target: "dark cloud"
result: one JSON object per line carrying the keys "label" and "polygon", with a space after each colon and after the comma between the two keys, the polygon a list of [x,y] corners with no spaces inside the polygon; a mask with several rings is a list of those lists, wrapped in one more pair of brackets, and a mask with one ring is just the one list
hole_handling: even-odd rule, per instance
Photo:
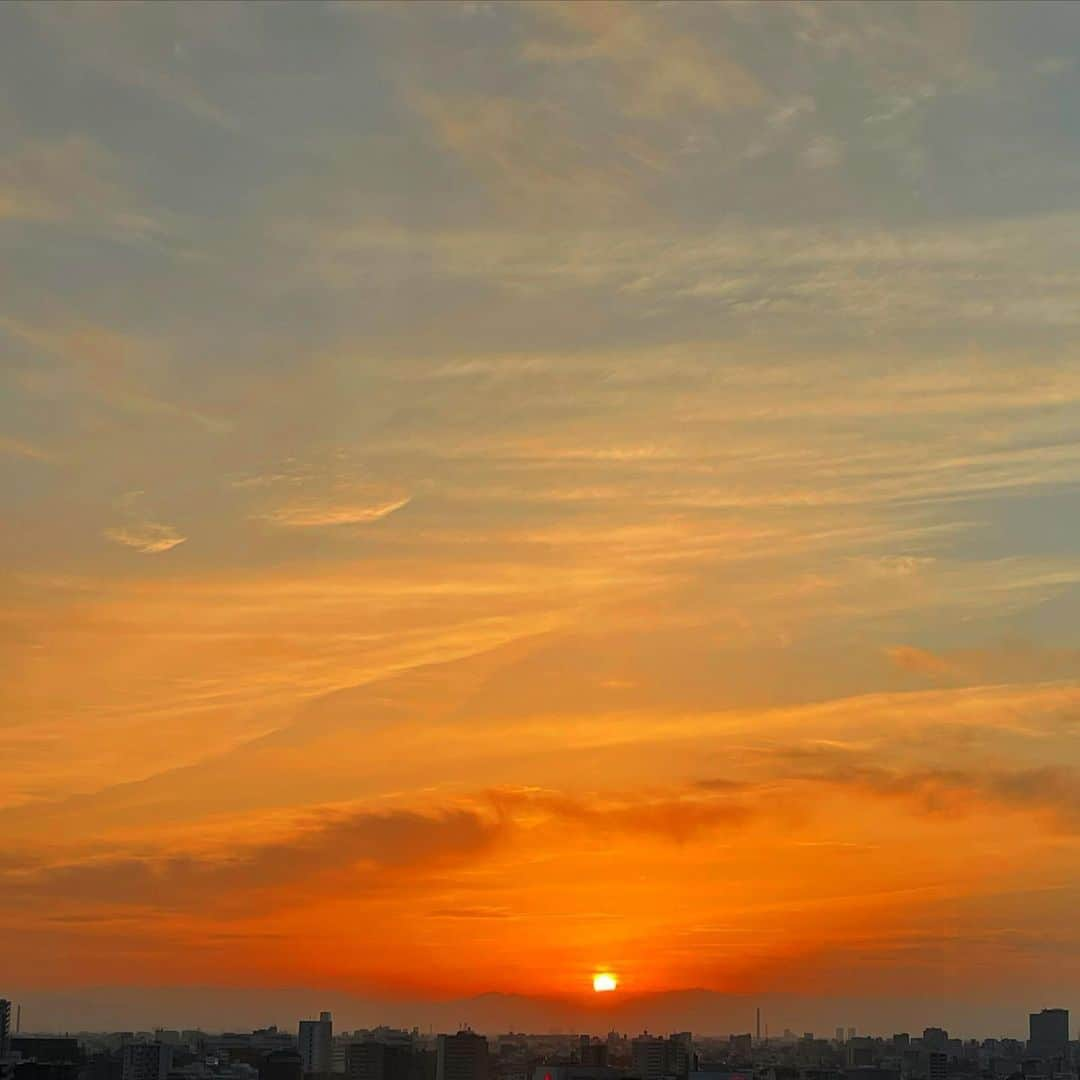
{"label": "dark cloud", "polygon": [[138,854],[112,855],[70,863],[25,865],[4,875],[4,891],[9,898],[26,900],[51,899],[172,909],[226,902],[239,894],[352,874],[360,867],[384,875],[431,867],[474,855],[494,842],[503,825],[472,810],[453,809],[431,814],[403,811],[381,813],[365,812],[323,817],[287,839],[254,846],[223,856]]}
{"label": "dark cloud", "polygon": [[[286,839],[248,846],[226,855],[125,853],[57,864],[8,862],[0,880],[11,906],[54,900],[165,911],[205,907],[227,908],[262,892],[279,904],[332,882],[369,894],[394,885],[404,875],[425,874],[473,860],[503,841],[578,827],[594,835],[618,833],[657,837],[679,845],[716,832],[738,832],[768,818],[782,832],[797,830],[809,820],[821,788],[901,803],[910,813],[933,818],[949,818],[1000,810],[1033,814],[1051,831],[1080,835],[1080,780],[1075,769],[1059,767],[1016,769],[892,769],[878,765],[863,755],[841,747],[778,748],[772,756],[772,775],[751,783],[707,778],[685,788],[652,793],[597,794],[538,789],[498,789],[487,792],[471,806],[432,811],[328,812],[313,814],[307,825]],[[442,906],[430,914],[448,918],[507,918],[507,911],[481,906]]]}
{"label": "dark cloud", "polygon": [[[769,784],[809,784],[837,789],[856,789],[873,797],[902,801],[914,812],[930,816],[943,816],[973,813],[995,808],[1036,813],[1046,818],[1057,831],[1080,832],[1080,772],[1068,766],[1047,766],[1011,769],[977,766],[966,768],[888,768],[863,751],[839,745],[811,745],[788,747],[758,747],[749,752],[759,765],[764,762],[770,773]],[[731,781],[706,779],[698,782],[697,787],[704,790],[726,790]]]}

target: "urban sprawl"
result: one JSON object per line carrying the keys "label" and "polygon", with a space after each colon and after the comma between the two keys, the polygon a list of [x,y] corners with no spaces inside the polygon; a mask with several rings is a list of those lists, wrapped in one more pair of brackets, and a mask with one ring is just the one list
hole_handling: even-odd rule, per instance
{"label": "urban sprawl", "polygon": [[852,1028],[837,1028],[831,1038],[785,1031],[782,1036],[761,1037],[759,1014],[756,1032],[717,1037],[680,1032],[668,1035],[610,1033],[606,1036],[502,1034],[492,1038],[467,1030],[437,1035],[382,1027],[335,1034],[331,1014],[300,1021],[296,1034],[272,1026],[247,1033],[214,1034],[198,1030],[59,1034],[23,1033],[18,1008],[0,998],[0,1080],[1079,1080],[1080,1042],[1070,1039],[1068,1010],[1048,1008],[1029,1016],[1029,1039],[996,1038],[960,1040],[938,1027],[883,1037],[860,1035]]}

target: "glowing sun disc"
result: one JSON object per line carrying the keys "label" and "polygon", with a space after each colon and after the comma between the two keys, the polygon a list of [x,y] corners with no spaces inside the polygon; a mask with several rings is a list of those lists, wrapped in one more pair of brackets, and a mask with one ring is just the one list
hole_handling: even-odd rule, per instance
{"label": "glowing sun disc", "polygon": [[593,976],[593,988],[595,992],[610,992],[616,990],[618,984],[615,975],[611,973],[605,972],[596,974]]}

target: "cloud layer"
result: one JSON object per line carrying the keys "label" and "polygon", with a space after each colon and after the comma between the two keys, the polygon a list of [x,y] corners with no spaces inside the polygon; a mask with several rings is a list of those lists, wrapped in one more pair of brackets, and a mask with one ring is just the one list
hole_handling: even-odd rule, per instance
{"label": "cloud layer", "polygon": [[1047,1000],[1080,986],[1080,944],[1065,918],[1076,895],[1080,689],[1078,598],[1080,146],[1068,106],[1080,90],[1080,9],[1070,5],[461,4],[186,7],[0,8],[0,237],[12,268],[0,293],[0,479],[13,528],[2,530],[0,738],[8,779],[0,798],[10,844],[0,868],[0,930],[17,939],[10,990],[63,981],[322,986],[413,997],[511,989],[505,956],[539,993],[570,995],[602,964],[638,990],[919,993],[930,978],[960,1001],[1006,991]]}

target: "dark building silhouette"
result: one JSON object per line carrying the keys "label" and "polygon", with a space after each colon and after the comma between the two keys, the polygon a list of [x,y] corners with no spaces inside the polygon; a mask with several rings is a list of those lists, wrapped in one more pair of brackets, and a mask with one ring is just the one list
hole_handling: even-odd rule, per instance
{"label": "dark building silhouette", "polygon": [[730,1052],[739,1060],[748,1060],[752,1057],[753,1045],[752,1037],[750,1033],[741,1033],[729,1035],[729,1044]]}
{"label": "dark building silhouette", "polygon": [[348,1080],[411,1080],[412,1064],[412,1047],[405,1044],[393,1044],[371,1040],[348,1044],[345,1050],[345,1075]]}
{"label": "dark building silhouette", "polygon": [[[632,1073],[639,1080],[660,1080],[665,1077],[687,1078],[695,1067],[693,1041],[691,1032],[677,1032],[666,1038],[644,1034],[634,1039],[631,1045]],[[751,1035],[746,1034],[745,1053],[749,1055],[752,1043]]]}
{"label": "dark building silhouette", "polygon": [[924,1050],[945,1052],[949,1041],[948,1032],[941,1028],[932,1027],[924,1029],[922,1040],[922,1046]]}
{"label": "dark building silhouette", "polygon": [[159,1042],[131,1043],[124,1046],[122,1052],[122,1080],[165,1080],[172,1065],[172,1047]]}
{"label": "dark building silhouette", "polygon": [[21,1055],[25,1058],[33,1058],[40,1062],[57,1063],[82,1064],[83,1056],[78,1039],[66,1037],[24,1036],[15,1035],[10,1038],[10,1051]]}
{"label": "dark building silhouette", "polygon": [[0,1058],[6,1057],[10,1052],[11,1022],[11,1002],[6,999],[0,999]]}
{"label": "dark building silhouette", "polygon": [[1031,1013],[1029,1019],[1029,1051],[1040,1058],[1047,1059],[1067,1058],[1068,1054],[1069,1032],[1069,1014],[1067,1009],[1042,1009],[1039,1013]]}
{"label": "dark building silhouette", "polygon": [[410,1080],[436,1080],[437,1072],[437,1062],[438,1058],[437,1051],[420,1047],[414,1047],[411,1061]]}
{"label": "dark building silhouette", "polygon": [[578,1057],[581,1065],[591,1067],[603,1067],[608,1065],[608,1047],[606,1043],[592,1041],[589,1036],[584,1035],[580,1037]]}
{"label": "dark building silhouette", "polygon": [[82,1080],[122,1080],[122,1062],[119,1053],[113,1053],[106,1051],[99,1051],[90,1055],[88,1062],[80,1074]]}
{"label": "dark building silhouette", "polygon": [[662,1080],[667,1070],[667,1047],[664,1039],[656,1036],[642,1035],[633,1040],[631,1045],[632,1059],[632,1074],[638,1080]]}
{"label": "dark building silhouette", "polygon": [[692,1033],[683,1031],[671,1034],[667,1041],[666,1070],[668,1075],[685,1079],[695,1067],[693,1041]]}
{"label": "dark building silhouette", "polygon": [[263,1055],[259,1063],[259,1080],[301,1080],[303,1072],[301,1055],[298,1050],[281,1049],[272,1051]]}
{"label": "dark building silhouette", "polygon": [[468,1030],[463,1030],[454,1035],[440,1034],[438,1038],[436,1080],[489,1080],[490,1065],[489,1060],[489,1050],[486,1038]]}

